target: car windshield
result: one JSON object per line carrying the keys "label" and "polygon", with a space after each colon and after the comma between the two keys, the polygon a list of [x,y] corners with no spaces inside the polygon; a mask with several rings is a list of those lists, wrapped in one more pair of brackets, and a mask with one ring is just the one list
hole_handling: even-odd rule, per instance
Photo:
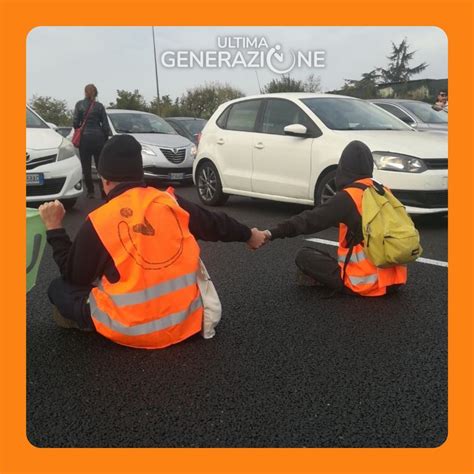
{"label": "car windshield", "polygon": [[393,116],[374,105],[357,99],[341,98],[305,98],[300,100],[329,128],[335,130],[412,130],[407,126]]}
{"label": "car windshield", "polygon": [[438,111],[434,110],[430,104],[422,102],[407,102],[402,104],[403,106],[417,116],[422,122],[432,124],[448,124],[448,113],[443,110]]}
{"label": "car windshield", "polygon": [[109,116],[115,129],[119,133],[143,134],[147,133],[166,134],[176,135],[176,131],[164,120],[162,118],[152,114],[144,113],[128,113],[110,113]]}
{"label": "car windshield", "polygon": [[47,124],[28,108],[26,108],[26,128],[50,128]]}
{"label": "car windshield", "polygon": [[200,133],[204,127],[207,121],[203,119],[192,119],[188,120],[180,120],[177,122],[181,124],[193,135]]}

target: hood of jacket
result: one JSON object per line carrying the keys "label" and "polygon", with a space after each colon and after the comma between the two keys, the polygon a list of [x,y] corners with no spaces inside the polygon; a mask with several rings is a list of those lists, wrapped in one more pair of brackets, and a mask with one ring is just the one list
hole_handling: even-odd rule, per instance
{"label": "hood of jacket", "polygon": [[351,141],[344,149],[341,155],[336,173],[336,187],[339,192],[341,190],[346,186],[360,179],[367,178],[371,178],[373,174],[374,163],[372,153],[366,144],[360,141]]}

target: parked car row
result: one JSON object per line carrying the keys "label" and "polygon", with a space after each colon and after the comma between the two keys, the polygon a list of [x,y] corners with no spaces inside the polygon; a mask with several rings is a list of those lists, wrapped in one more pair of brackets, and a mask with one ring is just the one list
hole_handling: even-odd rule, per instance
{"label": "parked car row", "polygon": [[[108,109],[107,114],[112,134],[131,134],[141,143],[145,178],[149,180],[183,181],[194,179],[199,197],[204,204],[214,206],[224,204],[230,195],[236,195],[312,205],[322,203],[335,194],[335,171],[343,148],[352,140],[364,141],[372,151],[375,163],[374,177],[392,189],[411,213],[434,213],[447,211],[447,113],[434,111],[429,104],[408,100],[380,99],[369,101],[329,94],[283,93],[241,98],[221,104],[209,121],[188,117],[170,117],[165,119],[150,113],[132,110]],[[48,124],[27,106],[27,202],[62,199],[69,208],[82,192],[81,169],[76,150],[66,137],[71,137],[72,129]]]}
{"label": "parked car row", "polygon": [[[195,143],[200,132],[206,121],[202,119],[184,118],[174,118],[167,121],[153,114],[137,111],[107,109],[110,128],[113,135],[124,133],[133,135],[142,145],[142,150],[145,178],[151,180],[158,179],[172,181],[192,180],[192,165],[197,151]],[[78,159],[78,150],[74,148],[70,141],[73,132],[72,127],[58,127],[54,124],[46,122],[33,110],[27,106],[27,186],[26,190],[27,202],[43,202],[49,200],[60,199],[68,208],[73,206],[77,198],[82,192],[82,175],[80,163]]]}

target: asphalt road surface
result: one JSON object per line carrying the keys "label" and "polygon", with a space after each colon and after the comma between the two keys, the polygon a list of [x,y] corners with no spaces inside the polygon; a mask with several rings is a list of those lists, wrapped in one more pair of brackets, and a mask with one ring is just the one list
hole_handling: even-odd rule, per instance
{"label": "asphalt road surface", "polygon": [[[96,334],[60,329],[53,321],[45,289],[58,272],[48,247],[44,255],[37,285],[27,296],[27,434],[31,443],[39,447],[436,447],[447,438],[447,268],[418,262],[410,266],[408,286],[394,296],[370,299],[342,296],[328,299],[324,290],[296,286],[294,255],[303,245],[312,245],[334,253],[333,247],[305,241],[302,237],[277,241],[254,253],[241,243],[201,243],[202,255],[223,303],[223,317],[215,338],[209,341],[197,336],[165,350],[147,351],[118,346]],[[266,228],[305,209],[301,206],[234,197],[221,209],[250,226]],[[417,218],[426,258],[447,261],[447,217]],[[81,199],[75,209],[67,214],[65,224],[72,237],[87,213],[100,202]],[[178,186],[177,193],[198,202],[195,188]],[[317,234],[321,239],[336,240],[335,229]]]}

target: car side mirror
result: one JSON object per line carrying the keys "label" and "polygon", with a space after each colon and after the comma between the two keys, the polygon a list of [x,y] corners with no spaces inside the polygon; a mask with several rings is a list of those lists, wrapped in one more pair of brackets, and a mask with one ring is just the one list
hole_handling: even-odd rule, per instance
{"label": "car side mirror", "polygon": [[291,124],[284,127],[284,134],[290,136],[301,137],[303,138],[308,137],[308,132],[307,128],[303,125],[299,124]]}
{"label": "car side mirror", "polygon": [[52,128],[54,130],[58,128],[56,124],[50,122],[46,122],[50,128]]}

